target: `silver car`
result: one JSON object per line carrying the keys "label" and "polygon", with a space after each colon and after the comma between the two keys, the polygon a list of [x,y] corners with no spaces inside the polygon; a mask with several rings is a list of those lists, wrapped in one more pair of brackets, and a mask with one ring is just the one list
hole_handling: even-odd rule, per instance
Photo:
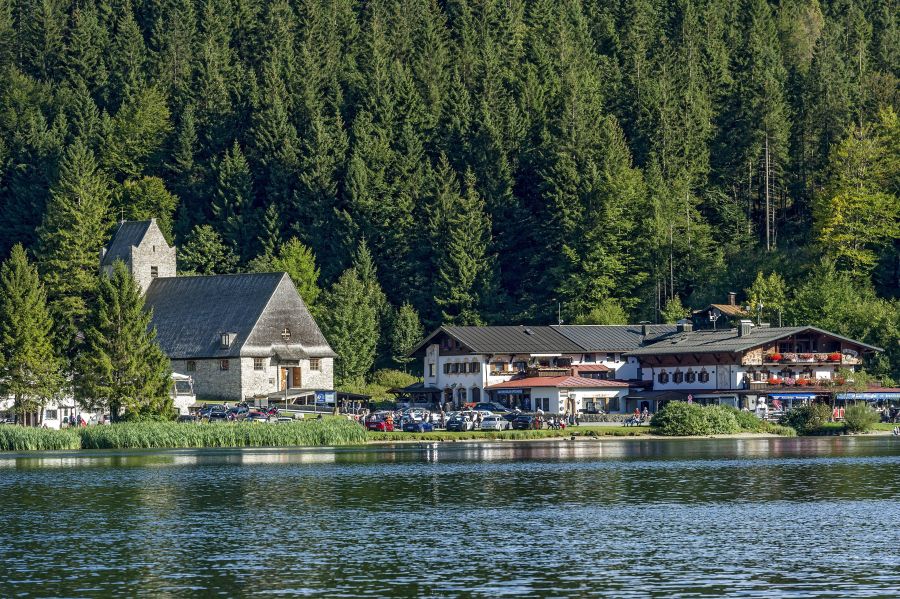
{"label": "silver car", "polygon": [[496,414],[492,414],[483,418],[481,425],[481,430],[506,430],[510,428],[510,422],[502,416]]}

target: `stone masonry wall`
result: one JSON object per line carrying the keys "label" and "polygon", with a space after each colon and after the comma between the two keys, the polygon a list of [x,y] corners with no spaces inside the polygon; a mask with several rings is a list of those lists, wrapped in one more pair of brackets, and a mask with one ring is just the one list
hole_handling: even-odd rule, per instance
{"label": "stone masonry wall", "polygon": [[141,289],[145,293],[152,281],[151,268],[156,265],[159,278],[176,276],[176,250],[168,244],[155,222],[149,228],[140,246],[132,248],[130,269]]}
{"label": "stone masonry wall", "polygon": [[[174,372],[191,376],[193,380],[195,396],[199,399],[209,399],[233,401],[237,402],[243,399],[241,372],[241,360],[232,357],[229,361],[229,371],[220,370],[220,359],[203,359],[193,360],[197,368],[192,372],[187,370],[187,360],[171,360],[172,368]],[[252,369],[252,359],[249,367]]]}

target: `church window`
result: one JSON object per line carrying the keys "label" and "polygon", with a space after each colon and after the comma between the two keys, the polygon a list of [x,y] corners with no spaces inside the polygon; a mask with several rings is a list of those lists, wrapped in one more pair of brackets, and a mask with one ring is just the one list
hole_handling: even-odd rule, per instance
{"label": "church window", "polygon": [[151,266],[150,269],[150,274],[152,279],[158,278],[158,266]]}

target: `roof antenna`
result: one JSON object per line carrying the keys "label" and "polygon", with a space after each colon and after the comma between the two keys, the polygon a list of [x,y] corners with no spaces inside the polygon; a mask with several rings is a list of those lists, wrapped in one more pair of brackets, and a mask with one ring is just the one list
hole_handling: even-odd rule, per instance
{"label": "roof antenna", "polygon": [[558,325],[562,325],[563,324],[563,320],[561,318],[561,302],[558,302]]}

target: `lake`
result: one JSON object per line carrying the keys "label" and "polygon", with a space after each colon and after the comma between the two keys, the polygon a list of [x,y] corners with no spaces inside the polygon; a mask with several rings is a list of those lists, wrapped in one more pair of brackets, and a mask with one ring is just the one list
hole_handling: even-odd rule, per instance
{"label": "lake", "polygon": [[340,449],[280,450],[181,450],[142,452],[71,452],[0,455],[0,596],[241,596],[255,594],[335,597],[382,596],[613,596],[617,597],[728,596],[864,597],[895,596],[900,586],[900,439],[882,436],[862,438],[573,441],[417,444]]}

